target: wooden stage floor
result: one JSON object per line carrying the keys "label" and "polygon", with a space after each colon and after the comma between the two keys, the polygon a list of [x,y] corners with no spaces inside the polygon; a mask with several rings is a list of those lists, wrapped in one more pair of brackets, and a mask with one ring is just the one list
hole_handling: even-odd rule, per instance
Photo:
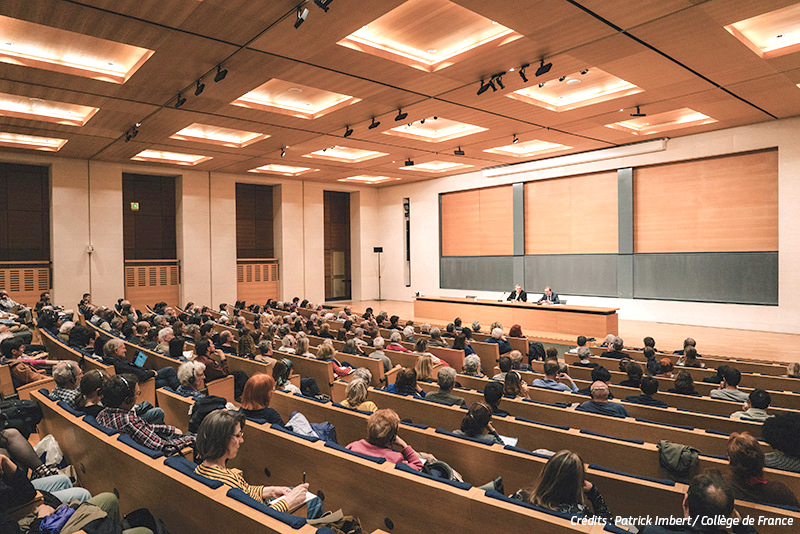
{"label": "wooden stage floor", "polygon": [[[620,335],[628,346],[642,347],[642,337],[651,336],[656,340],[656,347],[662,350],[671,350],[682,348],[683,340],[687,337],[693,337],[697,342],[698,353],[705,354],[722,355],[739,358],[763,359],[786,363],[800,360],[800,335],[758,331],[628,320],[619,319]],[[334,301],[326,304],[338,306],[350,305],[355,312],[363,312],[367,307],[371,307],[376,311],[385,310],[391,315],[397,315],[403,318],[412,318],[418,322],[441,323],[439,321],[413,315],[413,302],[401,301],[382,301],[367,300],[363,301]],[[503,325],[507,329],[512,325]],[[466,325],[468,318],[464,317]]]}

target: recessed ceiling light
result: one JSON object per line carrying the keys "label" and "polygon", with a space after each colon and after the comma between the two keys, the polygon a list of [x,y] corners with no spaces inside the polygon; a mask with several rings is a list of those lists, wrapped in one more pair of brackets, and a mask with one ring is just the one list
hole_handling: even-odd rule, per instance
{"label": "recessed ceiling light", "polygon": [[428,142],[439,142],[446,141],[486,131],[487,129],[482,127],[460,122],[437,117],[435,121],[433,117],[428,117],[418,121],[386,130],[382,133],[389,135],[393,135]]}
{"label": "recessed ceiling light", "polygon": [[573,85],[581,83],[581,80],[579,79],[573,78],[568,80],[565,82],[569,85]]}
{"label": "recessed ceiling light", "polygon": [[0,62],[8,63],[90,78],[120,84],[124,83],[153,55],[154,51],[147,49],[47,26],[8,17],[0,16],[0,29],[3,35],[3,44],[0,48]]}
{"label": "recessed ceiling light", "polygon": [[[360,101],[360,99],[350,96],[307,86],[303,86],[276,79],[272,79],[230,103],[233,105],[273,112],[305,119],[315,119],[333,111]],[[300,94],[292,90],[301,90]]]}
{"label": "recessed ceiling light", "polygon": [[285,165],[275,164],[268,164],[253,169],[249,169],[248,172],[254,173],[275,174],[286,176],[292,176],[292,177],[319,171],[319,169]]}
{"label": "recessed ceiling light", "polygon": [[195,123],[187,127],[170,136],[171,139],[187,141],[193,141],[218,145],[235,148],[243,148],[256,142],[270,137],[269,135],[255,132],[231,129],[210,125]]}
{"label": "recessed ceiling light", "polygon": [[703,125],[717,122],[717,120],[706,115],[688,108],[683,108],[653,115],[647,115],[648,118],[640,117],[605,125],[607,127],[637,135],[650,135],[667,131]]}
{"label": "recessed ceiling light", "polygon": [[211,160],[213,158],[206,156],[171,152],[154,150],[144,150],[131,158],[132,160],[162,163],[167,163],[185,166],[193,166],[203,162]]}
{"label": "recessed ceiling light", "polygon": [[506,156],[519,157],[526,157],[564,150],[572,148],[572,147],[550,142],[538,140],[531,140],[529,141],[513,143],[509,145],[501,146],[483,150],[483,152],[492,153]]}
{"label": "recessed ceiling light", "polygon": [[0,132],[0,146],[29,149],[52,152],[57,152],[67,143],[67,139],[41,137],[7,132]]}
{"label": "recessed ceiling light", "polygon": [[346,163],[357,163],[383,156],[388,155],[387,153],[339,146],[334,146],[312,152],[312,153],[303,155],[303,157],[324,159]]}
{"label": "recessed ceiling light", "polygon": [[385,176],[358,175],[345,178],[338,179],[337,181],[344,182],[355,182],[371,184],[375,184],[382,183],[388,181],[396,181],[401,179]]}
{"label": "recessed ceiling light", "polygon": [[439,173],[452,171],[471,168],[472,165],[460,163],[437,160],[422,163],[418,163],[412,167],[403,166],[399,169],[405,170],[420,171],[432,173]]}
{"label": "recessed ceiling light", "polygon": [[4,116],[41,121],[74,126],[83,126],[95,115],[99,108],[45,100],[4,93],[0,93],[0,115]]}
{"label": "recessed ceiling light", "polygon": [[800,51],[800,4],[795,4],[725,26],[725,29],[759,56],[766,59]]}
{"label": "recessed ceiling light", "polygon": [[[551,83],[539,88],[527,87],[507,94],[506,96],[556,112],[566,111],[623,97],[642,92],[642,89],[631,83],[596,68],[594,68],[581,78],[580,89],[568,83],[559,84]],[[580,75],[580,73],[571,73],[567,77],[573,78]]]}
{"label": "recessed ceiling light", "polygon": [[[519,33],[492,21],[475,12],[448,0],[407,0],[392,10],[341,40],[337,44],[359,51],[401,63],[428,72],[433,72],[456,63],[462,54],[480,47],[498,47],[522,37]],[[413,20],[413,31],[397,31],[407,25]]]}

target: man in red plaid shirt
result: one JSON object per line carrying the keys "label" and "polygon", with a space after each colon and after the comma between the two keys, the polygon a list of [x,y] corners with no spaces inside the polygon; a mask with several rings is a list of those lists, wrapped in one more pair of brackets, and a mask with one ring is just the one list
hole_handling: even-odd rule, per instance
{"label": "man in red plaid shirt", "polygon": [[184,447],[194,445],[195,439],[194,435],[183,435],[181,429],[168,425],[156,425],[148,423],[132,411],[137,399],[141,394],[141,390],[134,375],[114,375],[110,380],[107,386],[103,388],[103,403],[106,407],[97,415],[97,422],[102,425],[130,435],[136,443],[151,449],[162,451],[168,454],[178,452]]}

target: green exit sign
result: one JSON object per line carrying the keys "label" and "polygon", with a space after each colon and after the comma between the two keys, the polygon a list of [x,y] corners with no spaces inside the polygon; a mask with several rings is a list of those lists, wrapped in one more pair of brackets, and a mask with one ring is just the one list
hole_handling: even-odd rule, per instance
{"label": "green exit sign", "polygon": [[138,211],[140,207],[138,202],[131,202],[130,205],[132,211]]}

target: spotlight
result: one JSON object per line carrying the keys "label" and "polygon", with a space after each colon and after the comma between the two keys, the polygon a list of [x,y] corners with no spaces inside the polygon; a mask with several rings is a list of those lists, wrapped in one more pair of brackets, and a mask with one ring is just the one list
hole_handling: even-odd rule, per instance
{"label": "spotlight", "polygon": [[640,106],[636,106],[636,113],[631,113],[630,116],[633,117],[645,117],[647,116],[646,113],[641,113],[640,110]]}
{"label": "spotlight", "polygon": [[537,77],[545,74],[549,72],[552,67],[552,63],[548,63],[546,64],[544,63],[544,59],[540,59],[540,66],[537,70],[535,74]]}
{"label": "spotlight", "polygon": [[376,121],[374,117],[372,117],[371,122],[371,123],[368,127],[368,129],[372,129],[376,128],[380,125],[380,121]]}
{"label": "spotlight", "polygon": [[580,74],[583,75],[587,74],[589,71],[589,69],[584,69],[580,71]]}
{"label": "spotlight", "polygon": [[330,4],[331,4],[333,0],[314,0],[314,3],[325,12],[328,12]]}
{"label": "spotlight", "polygon": [[543,88],[545,86],[545,82],[542,82],[538,84],[539,89],[540,88]]}
{"label": "spotlight", "polygon": [[409,158],[405,161],[404,166],[414,166],[414,161]]}
{"label": "spotlight", "polygon": [[217,72],[215,75],[214,80],[215,82],[219,82],[223,80],[226,76],[228,74],[228,70],[226,69],[222,69],[220,64],[217,67]]}
{"label": "spotlight", "polygon": [[422,119],[418,122],[420,122],[420,124],[424,124],[426,120],[427,119]]}
{"label": "spotlight", "polygon": [[434,115],[433,120],[438,120],[438,118],[439,117],[435,116]]}
{"label": "spotlight", "polygon": [[184,98],[179,92],[175,105],[176,108],[180,108],[181,106],[185,104],[186,100],[185,96]]}
{"label": "spotlight", "polygon": [[[495,79],[500,89],[505,89],[505,87],[502,81],[502,74],[495,76]],[[491,87],[496,90],[494,87],[494,86]]]}
{"label": "spotlight", "polygon": [[282,146],[280,156],[281,158],[285,157],[286,154],[284,146],[283,148]]}
{"label": "spotlight", "polygon": [[131,138],[135,138],[138,134],[138,127],[133,127],[131,131]]}
{"label": "spotlight", "polygon": [[465,154],[465,152],[461,149],[460,145],[457,150],[454,151],[454,155],[460,156],[464,156]]}
{"label": "spotlight", "polygon": [[518,73],[524,83],[527,83],[528,81],[525,71],[526,68],[529,67],[529,64],[523,64],[519,69]]}
{"label": "spotlight", "polygon": [[353,134],[354,131],[348,126],[346,126],[346,130],[344,134],[345,139],[346,138]]}
{"label": "spotlight", "polygon": [[297,7],[297,16],[296,20],[294,24],[294,28],[297,29],[301,26],[306,19],[308,15],[309,11],[307,8]]}
{"label": "spotlight", "polygon": [[481,80],[481,85],[478,91],[477,90],[477,95],[481,95],[482,94],[487,90],[488,90],[490,86],[489,83],[492,83],[491,81],[488,83],[485,83],[484,80]]}
{"label": "spotlight", "polygon": [[205,88],[205,84],[200,82],[202,81],[198,79],[196,83],[195,96],[199,96],[203,91]]}
{"label": "spotlight", "polygon": [[566,76],[562,76],[558,78],[559,83],[560,82],[563,82],[566,78]]}
{"label": "spotlight", "polygon": [[520,141],[519,140],[516,134],[513,134],[513,137],[512,144],[516,144]]}
{"label": "spotlight", "polygon": [[398,109],[398,113],[396,117],[395,116],[395,121],[401,121],[407,118],[408,114],[409,113],[403,113],[402,110]]}
{"label": "spotlight", "polygon": [[125,137],[125,141],[128,142],[131,140],[132,136],[132,134],[130,130],[126,132]]}

